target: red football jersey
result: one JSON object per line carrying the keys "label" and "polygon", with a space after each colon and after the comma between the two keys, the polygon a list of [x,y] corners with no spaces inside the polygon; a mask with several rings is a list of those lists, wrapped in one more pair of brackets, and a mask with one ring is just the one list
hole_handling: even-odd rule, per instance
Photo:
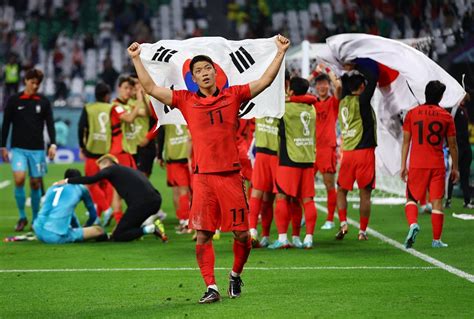
{"label": "red football jersey", "polygon": [[251,99],[250,89],[248,84],[235,86],[216,91],[214,95],[207,97],[199,92],[195,93],[185,90],[181,90],[173,91],[172,106],[178,108],[182,113],[188,124],[188,128],[192,137],[193,149],[193,153],[195,164],[195,173],[214,173],[240,170],[239,156],[236,142],[237,138],[238,116],[239,108],[242,103]]}
{"label": "red football jersey", "polygon": [[453,118],[449,112],[439,106],[429,105],[420,105],[409,111],[406,116],[403,126],[403,131],[411,133],[411,142],[409,167],[414,168],[445,168],[443,149],[443,145],[447,137],[456,136],[456,132]]}
{"label": "red football jersey", "polygon": [[119,154],[123,152],[122,143],[122,139],[123,135],[122,133],[120,116],[127,112],[123,106],[124,103],[120,99],[115,99],[113,102],[114,105],[111,110],[110,116],[110,120],[112,132],[112,136],[110,154]]}
{"label": "red football jersey", "polygon": [[338,117],[339,107],[339,101],[335,96],[331,96],[324,100],[320,100],[319,97],[317,101],[314,105],[316,109],[317,116],[316,117],[316,148],[336,147],[336,122]]}

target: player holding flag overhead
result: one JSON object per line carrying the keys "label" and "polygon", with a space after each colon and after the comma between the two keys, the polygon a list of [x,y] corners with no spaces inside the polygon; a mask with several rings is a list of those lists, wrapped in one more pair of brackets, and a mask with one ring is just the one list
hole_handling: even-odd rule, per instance
{"label": "player holding flag overhead", "polygon": [[375,187],[375,148],[377,144],[376,139],[376,121],[375,114],[371,105],[371,100],[376,88],[379,69],[377,63],[371,59],[359,58],[350,64],[346,64],[346,68],[351,69],[343,78],[343,89],[346,93],[340,102],[338,119],[341,126],[342,144],[342,160],[338,180],[337,203],[339,218],[341,222],[340,229],[335,238],[342,240],[348,231],[347,218],[347,197],[348,191],[352,190],[356,180],[360,191],[360,227],[358,240],[368,240],[366,232],[369,220],[371,207],[370,199],[372,191]]}
{"label": "player holding flag overhead", "polygon": [[[443,143],[447,140],[453,164],[451,178],[455,183],[459,179],[458,162],[458,152],[456,138],[456,132],[453,118],[449,112],[439,106],[441,100],[446,89],[445,85],[438,81],[431,81],[426,85],[425,94],[426,100],[425,104],[416,107],[408,112],[405,118],[403,126],[403,139],[401,169],[401,178],[407,182],[407,202],[405,208],[406,217],[410,228],[405,243],[405,248],[411,248],[414,243],[420,228],[417,222],[418,208],[416,203],[424,197],[428,191],[433,208],[431,216],[433,236],[432,247],[437,248],[448,247],[441,239],[444,217],[442,210],[442,200],[444,196],[446,171],[444,162]],[[409,148],[410,155],[409,170],[406,165]]]}
{"label": "player holding flag overhead", "polygon": [[216,70],[214,62],[208,56],[198,55],[191,60],[190,69],[193,80],[200,89],[195,93],[185,90],[173,90],[156,85],[145,68],[140,58],[141,49],[139,43],[133,43],[127,50],[132,59],[139,78],[146,92],[164,104],[179,109],[187,122],[193,141],[193,150],[195,161],[195,168],[193,180],[193,196],[190,220],[190,227],[197,230],[196,256],[202,275],[207,286],[207,290],[199,302],[208,303],[219,301],[220,297],[214,275],[215,256],[211,238],[220,225],[222,231],[234,231],[234,264],[231,272],[228,293],[231,298],[240,297],[242,282],[240,277],[250,252],[251,246],[248,219],[248,206],[240,172],[239,155],[236,143],[236,132],[239,108],[242,103],[248,101],[270,86],[278,73],[289,45],[289,40],[279,35],[276,39],[277,53],[269,66],[259,79],[244,85],[231,86],[227,88],[217,88],[216,83]]}

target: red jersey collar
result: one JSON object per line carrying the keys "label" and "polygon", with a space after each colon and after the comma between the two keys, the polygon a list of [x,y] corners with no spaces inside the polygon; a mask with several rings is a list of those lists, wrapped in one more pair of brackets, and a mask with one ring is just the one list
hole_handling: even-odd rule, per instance
{"label": "red jersey collar", "polygon": [[[196,91],[197,95],[201,98],[204,98],[209,97],[205,95],[198,89],[197,93]],[[220,91],[217,87],[216,90],[212,95],[213,97],[217,97],[220,92]]]}
{"label": "red jersey collar", "polygon": [[40,100],[40,97],[38,95],[34,94],[33,95],[29,95],[24,92],[23,93],[19,98],[23,100],[33,99],[34,100]]}

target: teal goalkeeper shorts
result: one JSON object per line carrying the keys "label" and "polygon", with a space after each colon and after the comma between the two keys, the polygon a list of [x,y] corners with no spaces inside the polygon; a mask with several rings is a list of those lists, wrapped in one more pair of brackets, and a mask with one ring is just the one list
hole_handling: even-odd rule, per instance
{"label": "teal goalkeeper shorts", "polygon": [[45,243],[52,244],[63,244],[67,243],[80,242],[84,240],[82,227],[74,228],[70,228],[66,234],[60,235],[44,229],[35,225],[35,233],[38,239],[39,240]]}
{"label": "teal goalkeeper shorts", "polygon": [[24,172],[28,169],[30,177],[36,178],[43,177],[46,173],[47,166],[46,165],[46,155],[44,150],[30,150],[19,148],[12,148],[12,157],[11,162],[12,168],[15,173],[19,171]]}

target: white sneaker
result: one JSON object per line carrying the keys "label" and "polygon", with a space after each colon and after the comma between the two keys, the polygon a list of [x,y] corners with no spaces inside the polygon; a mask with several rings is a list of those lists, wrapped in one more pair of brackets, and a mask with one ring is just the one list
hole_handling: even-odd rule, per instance
{"label": "white sneaker", "polygon": [[311,240],[305,240],[303,244],[303,248],[306,249],[312,249],[313,247],[313,241]]}
{"label": "white sneaker", "polygon": [[303,243],[302,243],[300,238],[296,236],[293,236],[292,239],[292,245],[296,248],[303,248]]}
{"label": "white sneaker", "polygon": [[323,230],[331,230],[331,229],[335,228],[335,226],[334,222],[330,221],[326,221],[321,228]]}

